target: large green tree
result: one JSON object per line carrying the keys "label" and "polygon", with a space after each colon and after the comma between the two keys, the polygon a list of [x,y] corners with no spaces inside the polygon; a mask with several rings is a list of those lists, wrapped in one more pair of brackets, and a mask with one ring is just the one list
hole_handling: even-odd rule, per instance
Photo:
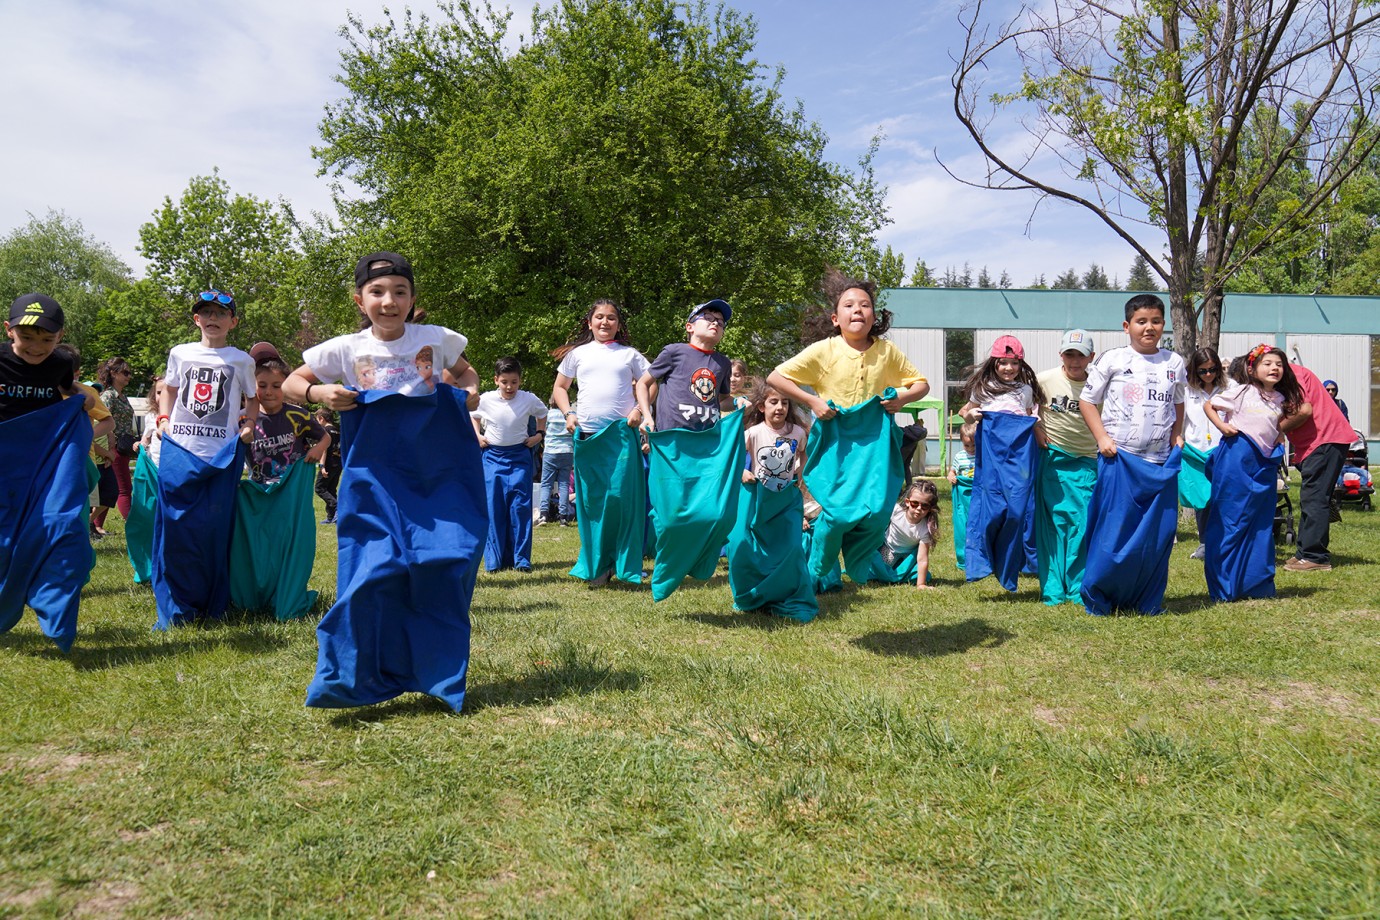
{"label": "large green tree", "polygon": [[338,79],[346,95],[328,107],[316,153],[325,172],[342,180],[339,207],[355,239],[406,253],[417,265],[420,306],[471,336],[471,359],[483,369],[497,355],[514,352],[528,363],[530,384],[540,388],[553,377],[548,350],[567,339],[593,298],[612,297],[627,309],[634,342],[647,350],[683,337],[688,306],[717,295],[730,300],[736,313],[722,347],[731,354],[766,363],[795,347],[799,310],[828,262],[895,273],[905,263],[877,252],[873,238],[886,217],[867,159],[854,174],[824,159],[825,134],[779,94],[780,72],[768,73],[754,57],[755,22],[729,9],[661,0],[567,0],[535,12],[528,38],[510,38],[508,15],[455,0],[434,19],[409,14],[373,25],[351,18]]}
{"label": "large green tree", "polygon": [[[966,41],[953,76],[955,112],[984,157],[984,168],[972,184],[1062,200],[1087,209],[1126,241],[1164,283],[1170,295],[1176,346],[1183,354],[1218,341],[1223,293],[1230,281],[1259,255],[1317,227],[1341,186],[1374,152],[1380,135],[1372,128],[1380,63],[1373,44],[1380,35],[1380,9],[1367,0],[1139,0],[1114,5],[1056,0],[1050,5],[1023,6],[1014,17],[995,24],[986,20],[981,1],[965,8]],[[1309,176],[1294,198],[1280,194],[1284,174],[1302,167]],[[1262,112],[1278,115],[1278,130],[1251,130]],[[1012,119],[1029,133],[1029,145],[1009,143]],[[1018,81],[993,91],[984,81],[1015,73]]]}
{"label": "large green tree", "polygon": [[51,211],[42,218],[31,216],[27,225],[15,229],[0,239],[0,304],[6,308],[15,297],[31,292],[43,293],[53,297],[63,306],[66,320],[64,337],[82,350],[84,367],[93,371],[98,361],[111,355],[101,349],[95,338],[98,317],[112,295],[130,285],[130,270],[106,244],[87,234],[80,222],[62,212]]}
{"label": "large green tree", "polygon": [[[233,192],[216,171],[209,176],[194,176],[176,201],[170,195],[140,229],[140,252],[148,261],[146,283],[117,304],[107,325],[109,336],[131,337],[122,328],[143,329],[143,321],[132,314],[152,313],[156,321],[138,337],[141,367],[172,344],[197,338],[190,311],[196,295],[215,288],[235,294],[240,326],[231,334],[231,343],[245,347],[258,340],[273,342],[290,362],[296,359],[302,347],[321,333],[310,322],[322,304],[349,303],[344,281],[349,272],[333,257],[338,247],[320,227],[303,232],[289,206]],[[345,318],[333,313],[324,333],[344,332]],[[331,282],[323,284],[314,269],[328,269]],[[302,239],[311,239],[313,258],[306,258]]]}

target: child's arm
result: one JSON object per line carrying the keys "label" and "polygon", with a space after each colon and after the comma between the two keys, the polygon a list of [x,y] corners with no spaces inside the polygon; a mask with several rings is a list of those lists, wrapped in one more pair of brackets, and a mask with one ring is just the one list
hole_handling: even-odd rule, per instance
{"label": "child's arm", "polygon": [[355,408],[356,393],[348,388],[340,385],[323,383],[305,363],[291,373],[283,385],[284,400],[295,404],[318,403],[337,411],[347,411]]}
{"label": "child's arm", "polygon": [[929,560],[929,545],[922,541],[917,546],[917,577],[916,588],[923,590],[930,589],[933,587],[927,583],[928,578]]}
{"label": "child's arm", "polygon": [[173,386],[165,381],[164,386],[158,398],[157,412],[154,430],[154,436],[161,440],[163,436],[165,425],[168,421],[179,388]]}
{"label": "child's arm", "polygon": [[478,407],[479,399],[479,379],[476,371],[465,358],[461,356],[454,366],[443,371],[442,378],[444,383],[466,390],[468,394],[466,402],[468,410],[473,411]]}
{"label": "child's arm", "polygon": [[[534,413],[531,417],[536,421],[536,431],[534,435],[530,436],[524,440],[525,447],[534,448],[544,440],[546,428],[546,414],[544,411],[540,414]],[[540,473],[540,469],[536,472]]]}
{"label": "child's arm", "polygon": [[903,409],[910,403],[923,398],[930,390],[929,382],[923,379],[912,384],[903,390],[899,391],[893,399],[881,401],[886,412],[894,413]]}
{"label": "child's arm", "polygon": [[1203,404],[1204,408],[1204,412],[1210,423],[1220,431],[1224,437],[1229,437],[1237,435],[1239,433],[1238,429],[1221,419],[1216,408],[1212,404],[1210,400]]}
{"label": "child's arm", "polygon": [[1175,421],[1171,430],[1171,442],[1174,447],[1182,448],[1184,445],[1183,430],[1185,414],[1185,406],[1182,402],[1175,404]]}
{"label": "child's arm", "polygon": [[245,444],[252,444],[259,413],[259,403],[256,395],[245,397],[245,416],[239,432],[239,437]]}
{"label": "child's arm", "polygon": [[964,421],[973,422],[977,422],[981,420],[983,416],[983,412],[975,402],[970,400],[962,406],[958,413]]}
{"label": "child's arm", "polygon": [[313,464],[318,464],[322,462],[327,453],[332,442],[332,438],[329,432],[325,432],[312,447],[305,452],[303,459],[307,462]]}
{"label": "child's arm", "polygon": [[571,409],[569,398],[569,387],[573,382],[572,378],[558,372],[553,388],[551,403],[562,412],[565,419],[565,426],[567,433],[574,433],[577,428],[575,414]]}
{"label": "child's arm", "polygon": [[1110,458],[1116,455],[1117,447],[1115,442],[1106,431],[1101,419],[1101,404],[1080,399],[1080,413],[1097,443],[1099,452],[1102,456]]}
{"label": "child's arm", "polygon": [[767,378],[767,384],[795,403],[808,406],[818,419],[831,419],[837,414],[837,410],[829,406],[827,402],[816,395],[809,394],[793,381],[783,375],[779,371],[773,370]]}
{"label": "child's arm", "polygon": [[470,418],[477,439],[482,450],[486,449],[489,445],[483,434],[481,419],[477,416],[472,414]]}
{"label": "child's arm", "polygon": [[1282,434],[1286,434],[1291,431],[1303,425],[1311,419],[1314,413],[1312,404],[1308,402],[1303,402],[1296,413],[1280,421],[1280,430]]}
{"label": "child's arm", "polygon": [[642,414],[641,430],[649,432],[655,430],[655,427],[651,411],[651,387],[656,383],[650,372],[645,372],[635,383],[634,388],[637,404]]}

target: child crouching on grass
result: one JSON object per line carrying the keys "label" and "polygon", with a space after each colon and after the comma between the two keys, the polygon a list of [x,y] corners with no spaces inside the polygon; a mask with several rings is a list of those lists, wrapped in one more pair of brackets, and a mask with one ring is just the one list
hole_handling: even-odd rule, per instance
{"label": "child crouching on grass", "polygon": [[[895,575],[894,582],[914,582],[917,589],[930,589],[929,556],[930,550],[936,543],[939,530],[938,493],[934,484],[928,480],[916,479],[901,495],[892,511],[884,543],[879,551],[881,560]],[[880,580],[894,581],[889,577]]]}

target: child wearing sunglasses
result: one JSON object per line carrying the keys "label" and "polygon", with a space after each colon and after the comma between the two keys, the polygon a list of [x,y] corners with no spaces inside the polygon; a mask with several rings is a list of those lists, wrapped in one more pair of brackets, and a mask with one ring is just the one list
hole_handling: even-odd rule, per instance
{"label": "child wearing sunglasses", "polygon": [[918,589],[928,589],[933,587],[929,582],[929,550],[935,544],[939,530],[938,493],[934,483],[918,478],[901,495],[891,513],[891,518],[884,543],[880,550],[881,560],[896,573],[899,581],[914,582]]}
{"label": "child wearing sunglasses", "polygon": [[1224,389],[1226,378],[1222,361],[1214,349],[1205,347],[1197,350],[1189,357],[1184,395],[1183,463],[1178,480],[1180,506],[1193,508],[1200,541],[1190,558],[1203,560],[1205,552],[1201,537],[1207,517],[1211,491],[1206,469],[1208,456],[1220,442],[1220,432],[1209,420],[1205,412],[1206,405]]}

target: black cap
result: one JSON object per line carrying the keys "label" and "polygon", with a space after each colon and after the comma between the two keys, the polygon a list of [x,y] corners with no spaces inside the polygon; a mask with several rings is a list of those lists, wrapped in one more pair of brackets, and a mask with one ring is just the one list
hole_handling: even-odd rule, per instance
{"label": "black cap", "polygon": [[355,270],[355,286],[360,289],[372,278],[396,275],[406,278],[415,290],[415,281],[411,264],[405,257],[392,252],[376,252],[365,256],[358,261]]}
{"label": "black cap", "polygon": [[36,293],[32,293],[21,296],[12,302],[9,314],[9,327],[31,326],[54,333],[61,332],[65,325],[65,315],[63,310],[54,298]]}

